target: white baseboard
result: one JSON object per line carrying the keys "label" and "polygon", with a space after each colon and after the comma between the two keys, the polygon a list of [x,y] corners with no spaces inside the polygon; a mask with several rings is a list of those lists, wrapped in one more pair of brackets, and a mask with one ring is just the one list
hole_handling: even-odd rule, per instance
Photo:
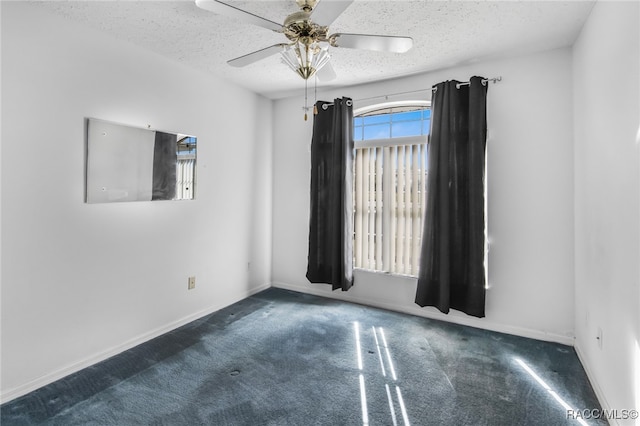
{"label": "white baseboard", "polygon": [[225,305],[214,305],[136,337],[121,344],[60,369],[37,378],[17,387],[5,391],[0,394],[0,403],[3,404],[33,391],[81,370],[141,344],[178,328],[193,321],[220,310],[232,304],[271,287],[272,286],[268,283],[249,290],[231,302]]}
{"label": "white baseboard", "polygon": [[[132,339],[122,344],[40,377],[17,387],[5,391],[0,394],[0,402],[5,403],[90,366],[173,330],[195,320],[222,309],[231,304],[271,287],[273,287],[370,306],[432,319],[450,322],[462,325],[530,338],[538,340],[549,341],[574,346],[574,339],[570,337],[547,333],[542,331],[504,325],[483,320],[481,324],[462,317],[438,315],[418,307],[411,307],[353,296],[343,292],[327,292],[311,287],[303,287],[280,282],[274,282],[261,285],[248,291],[240,297],[226,305],[214,305]],[[601,403],[605,402],[601,392],[593,383],[597,396]],[[589,380],[593,379],[583,361]]]}
{"label": "white baseboard", "polygon": [[[590,383],[603,410],[612,411],[612,407],[608,402],[602,389],[595,377],[589,365],[586,361],[580,342],[577,339],[574,348],[579,360],[582,365],[585,372]],[[607,419],[610,425],[620,425],[617,419]]]}
{"label": "white baseboard", "polygon": [[323,291],[313,287],[303,287],[281,282],[273,282],[272,286],[278,288],[325,297],[360,304],[381,308],[389,310],[437,320],[508,334],[545,341],[558,343],[570,346],[574,346],[574,338],[572,337],[531,329],[513,326],[492,322],[483,318],[480,322],[476,319],[440,314],[427,310],[416,305],[415,307],[384,302],[378,300],[368,299],[352,295],[347,292],[331,292]]}

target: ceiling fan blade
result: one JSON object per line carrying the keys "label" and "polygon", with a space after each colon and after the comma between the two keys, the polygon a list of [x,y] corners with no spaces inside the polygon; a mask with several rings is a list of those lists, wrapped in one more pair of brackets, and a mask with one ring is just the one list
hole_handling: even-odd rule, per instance
{"label": "ceiling fan blade", "polygon": [[312,11],[312,18],[315,23],[322,26],[329,26],[354,0],[319,0],[317,4]]}
{"label": "ceiling fan blade", "polygon": [[271,21],[223,2],[215,0],[196,0],[195,2],[198,7],[209,11],[218,14],[239,19],[247,23],[255,25],[278,32],[282,32],[283,28],[281,24]]}
{"label": "ceiling fan blade", "polygon": [[368,50],[400,53],[404,53],[412,48],[413,41],[411,37],[374,35],[336,33],[330,36],[331,45],[335,47],[339,47]]}
{"label": "ceiling fan blade", "polygon": [[284,44],[278,44],[256,51],[228,61],[227,63],[232,66],[237,67],[243,67],[258,61],[266,58],[282,51],[282,49],[288,45],[283,43]]}
{"label": "ceiling fan blade", "polygon": [[317,79],[321,81],[326,82],[334,80],[337,76],[337,75],[334,68],[332,67],[331,62],[327,62],[322,68],[316,72]]}

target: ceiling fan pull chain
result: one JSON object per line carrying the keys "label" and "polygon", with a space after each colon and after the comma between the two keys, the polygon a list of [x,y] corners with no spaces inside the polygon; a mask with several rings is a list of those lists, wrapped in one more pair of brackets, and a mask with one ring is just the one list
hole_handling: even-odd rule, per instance
{"label": "ceiling fan pull chain", "polygon": [[307,115],[308,107],[307,95],[308,89],[308,79],[305,79],[305,99],[304,108],[305,112],[304,116],[304,120],[307,121],[308,117]]}
{"label": "ceiling fan pull chain", "polygon": [[313,112],[314,116],[318,114],[317,103],[317,75],[316,73],[314,80],[314,103]]}

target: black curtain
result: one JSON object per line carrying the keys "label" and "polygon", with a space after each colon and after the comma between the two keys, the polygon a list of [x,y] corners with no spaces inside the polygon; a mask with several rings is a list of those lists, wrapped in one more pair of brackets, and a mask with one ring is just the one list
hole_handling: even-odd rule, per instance
{"label": "black curtain", "polygon": [[172,200],[175,196],[176,191],[177,135],[173,134],[156,131],[155,136],[153,166],[153,178],[152,200]]}
{"label": "black curtain", "polygon": [[456,81],[443,82],[436,85],[432,100],[432,120],[428,151],[427,201],[423,230],[422,247],[418,283],[415,302],[421,306],[434,306],[444,313],[448,313],[450,309],[455,309],[477,317],[484,317],[485,297],[485,278],[484,255],[485,248],[484,183],[486,136],[486,99],[487,87],[480,77],[472,77],[468,85],[461,85]]}
{"label": "black curtain", "polygon": [[317,114],[314,118],[311,148],[311,178],[309,244],[307,278],[310,282],[331,284],[333,290],[340,289],[346,292],[353,284],[353,203],[352,198],[353,128],[353,112],[351,98],[337,98],[332,104],[325,102],[316,102]]}

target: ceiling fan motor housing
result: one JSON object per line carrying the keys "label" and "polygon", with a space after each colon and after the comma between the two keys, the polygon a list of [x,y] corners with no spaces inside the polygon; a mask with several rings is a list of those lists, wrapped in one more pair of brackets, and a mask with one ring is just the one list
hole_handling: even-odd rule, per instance
{"label": "ceiling fan motor housing", "polygon": [[328,27],[318,25],[311,21],[309,12],[299,11],[288,16],[285,20],[283,25],[284,29],[284,33],[287,38],[293,42],[300,42],[307,45],[323,41],[327,41],[327,37]]}

